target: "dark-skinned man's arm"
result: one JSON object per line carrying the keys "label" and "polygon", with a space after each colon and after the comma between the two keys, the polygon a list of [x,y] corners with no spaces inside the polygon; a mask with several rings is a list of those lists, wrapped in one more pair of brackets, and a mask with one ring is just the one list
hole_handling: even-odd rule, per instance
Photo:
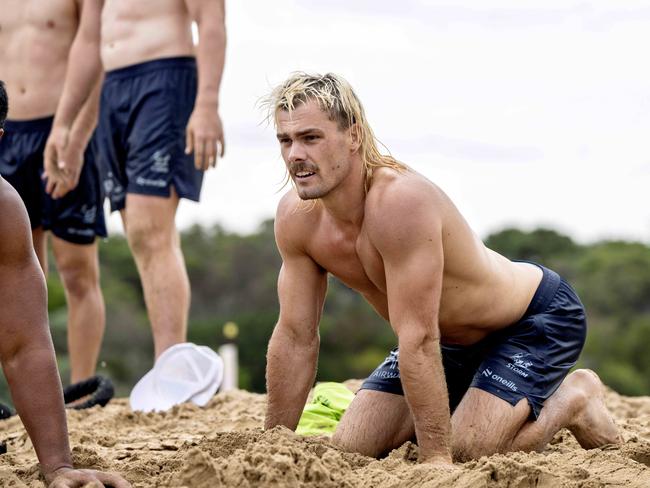
{"label": "dark-skinned man's arm", "polygon": [[17,193],[7,182],[0,177],[0,262],[0,358],[16,409],[32,441],[47,483],[54,487],[80,487],[92,481],[101,481],[117,488],[125,488],[131,486],[118,475],[87,470],[73,470],[62,390],[48,324],[45,280],[33,248],[28,216],[24,206]]}

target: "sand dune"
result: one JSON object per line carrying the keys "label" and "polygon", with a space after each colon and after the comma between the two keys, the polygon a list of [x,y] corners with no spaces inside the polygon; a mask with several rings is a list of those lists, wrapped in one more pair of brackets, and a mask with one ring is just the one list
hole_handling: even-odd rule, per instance
{"label": "sand dune", "polygon": [[[625,442],[622,446],[587,451],[582,449],[568,431],[560,431],[544,453],[516,453],[496,455],[457,465],[458,469],[448,472],[415,463],[418,448],[409,442],[382,460],[341,452],[322,439],[300,437],[282,427],[262,432],[266,396],[242,391],[219,394],[204,408],[188,405],[179,406],[166,413],[146,414],[131,412],[125,399],[116,399],[104,409],[98,407],[84,411],[69,411],[68,418],[75,463],[79,466],[119,471],[137,487],[191,487],[202,488],[224,486],[251,487],[256,486],[299,487],[492,487],[507,488],[542,487],[650,487],[650,397],[625,397],[609,391],[607,401],[623,431]],[[0,421],[0,440],[6,443],[7,453],[0,456],[0,487],[40,487],[37,461],[30,442],[18,418]]]}

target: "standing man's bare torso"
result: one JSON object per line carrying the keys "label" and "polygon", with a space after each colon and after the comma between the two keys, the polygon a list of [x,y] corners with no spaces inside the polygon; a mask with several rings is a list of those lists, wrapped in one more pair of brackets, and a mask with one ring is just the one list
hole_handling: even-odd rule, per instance
{"label": "standing man's bare torso", "polygon": [[[401,185],[400,191],[415,191],[427,193],[430,206],[442,217],[442,241],[444,266],[439,316],[439,326],[443,343],[471,344],[480,340],[491,332],[505,327],[517,321],[525,312],[542,278],[542,271],[537,266],[526,263],[514,263],[485,247],[447,196],[435,185],[413,171],[400,174],[386,168],[376,170],[372,185],[365,200],[364,220],[360,224],[344,223],[336,220],[318,203],[308,211],[310,204],[301,201],[293,190],[284,197],[280,215],[292,222],[287,225],[293,244],[303,249],[324,272],[329,272],[348,286],[360,292],[381,316],[389,321],[384,263],[371,238],[370,226],[375,226],[374,232],[382,231],[382,218],[372,210],[382,198],[382,192],[395,185]],[[407,200],[402,212],[409,213]]]}
{"label": "standing man's bare torso", "polygon": [[80,8],[80,0],[4,0],[0,15],[0,61],[0,78],[5,81],[10,100],[8,118],[16,120],[38,118],[54,114],[63,87],[68,53],[78,27]]}
{"label": "standing man's bare torso", "polygon": [[194,48],[191,27],[191,19],[184,0],[106,0],[102,13],[101,56],[104,69],[108,71],[155,59],[182,56],[194,56]]}

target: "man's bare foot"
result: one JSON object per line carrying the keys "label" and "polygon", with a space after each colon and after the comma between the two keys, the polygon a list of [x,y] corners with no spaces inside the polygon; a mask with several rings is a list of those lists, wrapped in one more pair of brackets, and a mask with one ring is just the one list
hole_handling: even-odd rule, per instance
{"label": "man's bare foot", "polygon": [[583,448],[590,449],[603,446],[607,444],[618,444],[622,442],[622,438],[616,425],[604,402],[604,386],[596,373],[587,369],[579,369],[570,374],[565,381],[566,385],[575,390],[577,409],[574,419],[568,427]]}

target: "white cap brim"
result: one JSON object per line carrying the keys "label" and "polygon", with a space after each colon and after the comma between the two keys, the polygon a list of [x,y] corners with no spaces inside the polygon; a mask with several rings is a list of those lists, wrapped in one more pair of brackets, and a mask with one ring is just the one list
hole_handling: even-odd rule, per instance
{"label": "white cap brim", "polygon": [[183,402],[190,401],[200,406],[205,405],[217,391],[223,379],[223,362],[216,352],[205,346],[197,346],[191,343],[183,343],[172,346],[161,354],[154,366],[134,387],[130,396],[130,405],[133,410],[148,411],[163,411]]}

